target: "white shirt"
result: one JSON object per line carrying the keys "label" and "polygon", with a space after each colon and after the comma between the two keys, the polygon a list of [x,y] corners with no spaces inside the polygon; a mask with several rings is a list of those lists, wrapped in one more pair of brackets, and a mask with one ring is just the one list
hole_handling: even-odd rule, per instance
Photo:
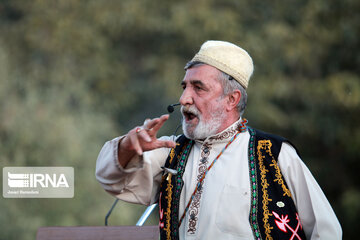
{"label": "white shirt", "polygon": [[[247,131],[239,134],[236,139],[225,151],[206,175],[201,193],[196,198],[196,203],[192,204],[185,217],[180,227],[179,232],[180,239],[253,239],[253,234],[249,222],[250,200],[250,186],[248,160],[248,145],[250,136]],[[105,189],[120,199],[129,202],[150,205],[158,200],[158,192],[162,174],[162,167],[171,149],[163,148],[145,152],[142,157],[137,156],[132,159],[125,169],[118,164],[117,149],[121,136],[105,143],[99,155],[96,167],[96,177]],[[326,197],[306,166],[301,160],[292,146],[284,142],[278,157],[278,164],[285,180],[290,190],[305,233],[308,239],[342,239],[341,227]],[[229,141],[234,134],[239,123],[238,121],[224,131],[202,141],[196,141],[190,153],[183,177],[184,183],[180,198],[179,217],[183,214],[184,209],[194,190],[198,180],[199,172],[203,171],[204,167],[208,167]],[[162,137],[168,139],[175,137]],[[192,213],[194,218],[189,218]],[[204,161],[204,153],[207,157]]]}

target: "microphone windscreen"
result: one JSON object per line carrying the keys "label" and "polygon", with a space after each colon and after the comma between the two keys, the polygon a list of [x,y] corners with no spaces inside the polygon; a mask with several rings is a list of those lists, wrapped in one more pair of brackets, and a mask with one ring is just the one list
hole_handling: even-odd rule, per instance
{"label": "microphone windscreen", "polygon": [[167,111],[170,113],[172,113],[174,110],[174,106],[178,106],[181,104],[179,103],[174,103],[176,104],[171,104],[167,107]]}
{"label": "microphone windscreen", "polygon": [[171,105],[170,104],[167,108],[167,110],[170,114],[171,113],[174,111],[174,107]]}

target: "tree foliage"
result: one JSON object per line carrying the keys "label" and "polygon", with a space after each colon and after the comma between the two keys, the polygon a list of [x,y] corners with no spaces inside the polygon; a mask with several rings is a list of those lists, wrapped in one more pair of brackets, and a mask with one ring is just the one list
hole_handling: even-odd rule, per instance
{"label": "tree foliage", "polygon": [[[359,0],[279,1],[246,1],[224,0],[176,1],[152,0],[94,1],[68,0],[56,1],[38,0],[34,1],[4,0],[0,2],[0,161],[2,166],[73,166],[75,170],[75,197],[71,199],[1,199],[0,239],[34,239],[37,227],[56,225],[101,225],[107,209],[111,206],[112,198],[104,192],[94,178],[95,160],[103,142],[127,131],[130,127],[141,124],[143,119],[164,113],[167,105],[177,101],[181,93],[180,82],[184,74],[183,67],[205,40],[214,39],[230,41],[248,50],[255,63],[255,72],[248,89],[249,103],[245,116],[252,126],[287,137],[299,148],[304,161],[310,168],[329,199],[343,227],[345,240],[357,237],[354,227],[360,220],[360,193],[358,177],[360,136],[360,107]],[[143,208],[122,204],[112,218],[113,224],[133,224]],[[161,132],[170,135],[179,123],[178,114],[173,116]]]}

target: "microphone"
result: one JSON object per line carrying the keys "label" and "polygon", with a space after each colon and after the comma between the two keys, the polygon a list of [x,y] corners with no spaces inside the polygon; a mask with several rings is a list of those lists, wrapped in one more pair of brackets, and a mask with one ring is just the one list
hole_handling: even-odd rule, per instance
{"label": "microphone", "polygon": [[174,107],[180,105],[180,103],[174,103],[176,104],[172,104],[167,107],[167,111],[170,113],[172,113],[174,111]]}

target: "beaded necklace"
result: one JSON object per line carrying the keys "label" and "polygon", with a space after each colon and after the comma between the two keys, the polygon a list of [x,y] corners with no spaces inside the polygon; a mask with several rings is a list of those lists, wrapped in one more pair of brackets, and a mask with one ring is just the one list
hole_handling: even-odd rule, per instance
{"label": "beaded necklace", "polygon": [[220,157],[223,153],[228,147],[237,137],[239,134],[247,130],[246,123],[247,125],[247,120],[245,119],[243,119],[242,123],[241,121],[241,126],[239,130],[237,132],[230,140],[217,156],[209,166],[203,174],[201,178],[199,180],[196,186],[194,191],[191,196],[179,221],[179,222],[178,226],[180,227],[183,220],[188,210],[195,195],[200,188],[201,190],[202,184],[206,176],[209,171]]}

